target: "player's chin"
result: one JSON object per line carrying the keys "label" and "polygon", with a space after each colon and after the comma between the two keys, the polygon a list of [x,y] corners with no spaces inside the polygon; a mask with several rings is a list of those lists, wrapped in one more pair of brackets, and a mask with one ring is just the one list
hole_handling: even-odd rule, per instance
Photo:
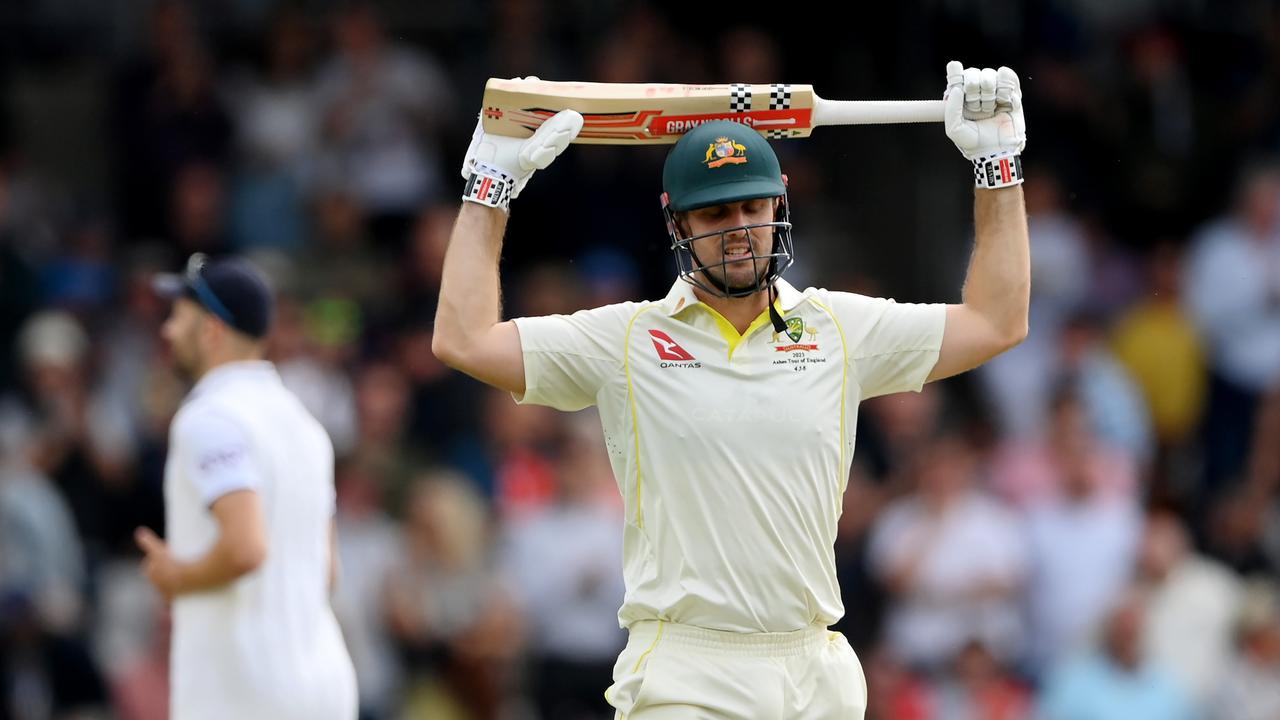
{"label": "player's chin", "polygon": [[742,272],[735,272],[729,273],[724,283],[725,287],[735,293],[758,290],[761,286],[761,280],[764,273],[755,273],[747,269]]}

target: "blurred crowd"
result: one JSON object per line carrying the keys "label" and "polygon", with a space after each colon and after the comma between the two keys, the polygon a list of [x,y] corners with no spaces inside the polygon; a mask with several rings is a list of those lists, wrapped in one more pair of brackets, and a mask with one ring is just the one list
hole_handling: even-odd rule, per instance
{"label": "blurred crowd", "polygon": [[[341,578],[333,600],[357,668],[363,718],[601,718],[613,661],[621,647],[621,510],[597,416],[524,406],[442,366],[429,351],[441,263],[460,193],[459,167],[487,76],[614,81],[811,82],[824,97],[936,97],[946,59],[1014,67],[1022,75],[1030,139],[1026,157],[1033,270],[1031,333],[1026,343],[965,377],[865,403],[836,551],[847,614],[841,624],[867,669],[873,720],[1159,719],[1276,720],[1280,709],[1280,165],[1280,12],[1272,2],[1144,2],[952,0],[859,9],[852,23],[750,18],[668,2],[204,2],[92,3],[52,0],[0,8],[0,691],[0,718],[166,718],[167,611],[138,571],[134,527],[164,528],[162,480],[168,423],[186,390],[156,332],[168,308],[149,291],[151,273],[178,268],[192,251],[245,253],[271,275],[281,296],[270,352],[284,379],[329,431],[336,449]],[[938,128],[821,129],[811,140],[776,144],[790,182],[798,259],[790,281],[917,301],[956,301],[972,236],[968,169]],[[508,316],[547,314],[662,294],[675,276],[657,200],[663,149],[572,148],[515,201],[502,270]]]}

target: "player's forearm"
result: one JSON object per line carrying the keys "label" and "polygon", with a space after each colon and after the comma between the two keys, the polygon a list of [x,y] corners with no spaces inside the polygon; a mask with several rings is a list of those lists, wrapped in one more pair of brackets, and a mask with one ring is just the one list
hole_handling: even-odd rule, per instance
{"label": "player's forearm", "polygon": [[499,275],[499,259],[508,215],[502,211],[464,201],[454,226],[444,263],[432,345],[433,352],[450,365],[465,353],[474,340],[501,320]]}
{"label": "player's forearm", "polygon": [[1026,338],[1028,324],[1030,289],[1029,239],[1022,187],[1014,186],[995,190],[981,189],[975,190],[975,246],[965,282],[962,301],[988,321],[995,332],[1011,346]]}
{"label": "player's forearm", "polygon": [[210,550],[203,556],[194,561],[178,563],[176,595],[199,592],[224,586],[257,569],[265,559],[266,551],[265,545],[243,542],[238,543],[223,534]]}

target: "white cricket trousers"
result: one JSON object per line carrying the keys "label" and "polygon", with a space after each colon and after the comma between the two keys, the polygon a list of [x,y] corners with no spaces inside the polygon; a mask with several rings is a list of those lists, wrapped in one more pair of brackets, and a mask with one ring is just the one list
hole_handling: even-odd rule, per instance
{"label": "white cricket trousers", "polygon": [[613,681],[605,697],[615,709],[615,720],[863,720],[867,703],[867,683],[859,660],[843,635],[818,625],[792,632],[747,634],[719,631],[661,621],[640,621],[631,626],[628,643],[614,666]]}

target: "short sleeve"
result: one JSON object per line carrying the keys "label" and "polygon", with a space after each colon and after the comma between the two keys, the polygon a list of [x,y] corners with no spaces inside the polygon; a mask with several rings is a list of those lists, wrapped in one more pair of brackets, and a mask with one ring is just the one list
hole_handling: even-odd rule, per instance
{"label": "short sleeve", "polygon": [[187,412],[175,426],[180,453],[177,460],[182,463],[185,476],[192,482],[205,505],[210,505],[220,497],[234,491],[244,489],[257,489],[261,483],[261,471],[253,455],[248,437],[243,428],[224,415],[210,410]]}
{"label": "short sleeve", "polygon": [[850,361],[860,386],[862,399],[904,391],[920,391],[939,358],[946,321],[946,304],[898,303],[892,299],[874,298],[851,293],[829,292],[826,297],[844,333]]}
{"label": "short sleeve", "polygon": [[566,411],[576,411],[595,404],[598,392],[608,380],[621,374],[628,326],[631,319],[643,306],[635,303],[623,303],[577,312],[571,315],[555,315],[514,319],[520,336],[525,374],[525,393],[514,397],[518,403],[543,405]]}

